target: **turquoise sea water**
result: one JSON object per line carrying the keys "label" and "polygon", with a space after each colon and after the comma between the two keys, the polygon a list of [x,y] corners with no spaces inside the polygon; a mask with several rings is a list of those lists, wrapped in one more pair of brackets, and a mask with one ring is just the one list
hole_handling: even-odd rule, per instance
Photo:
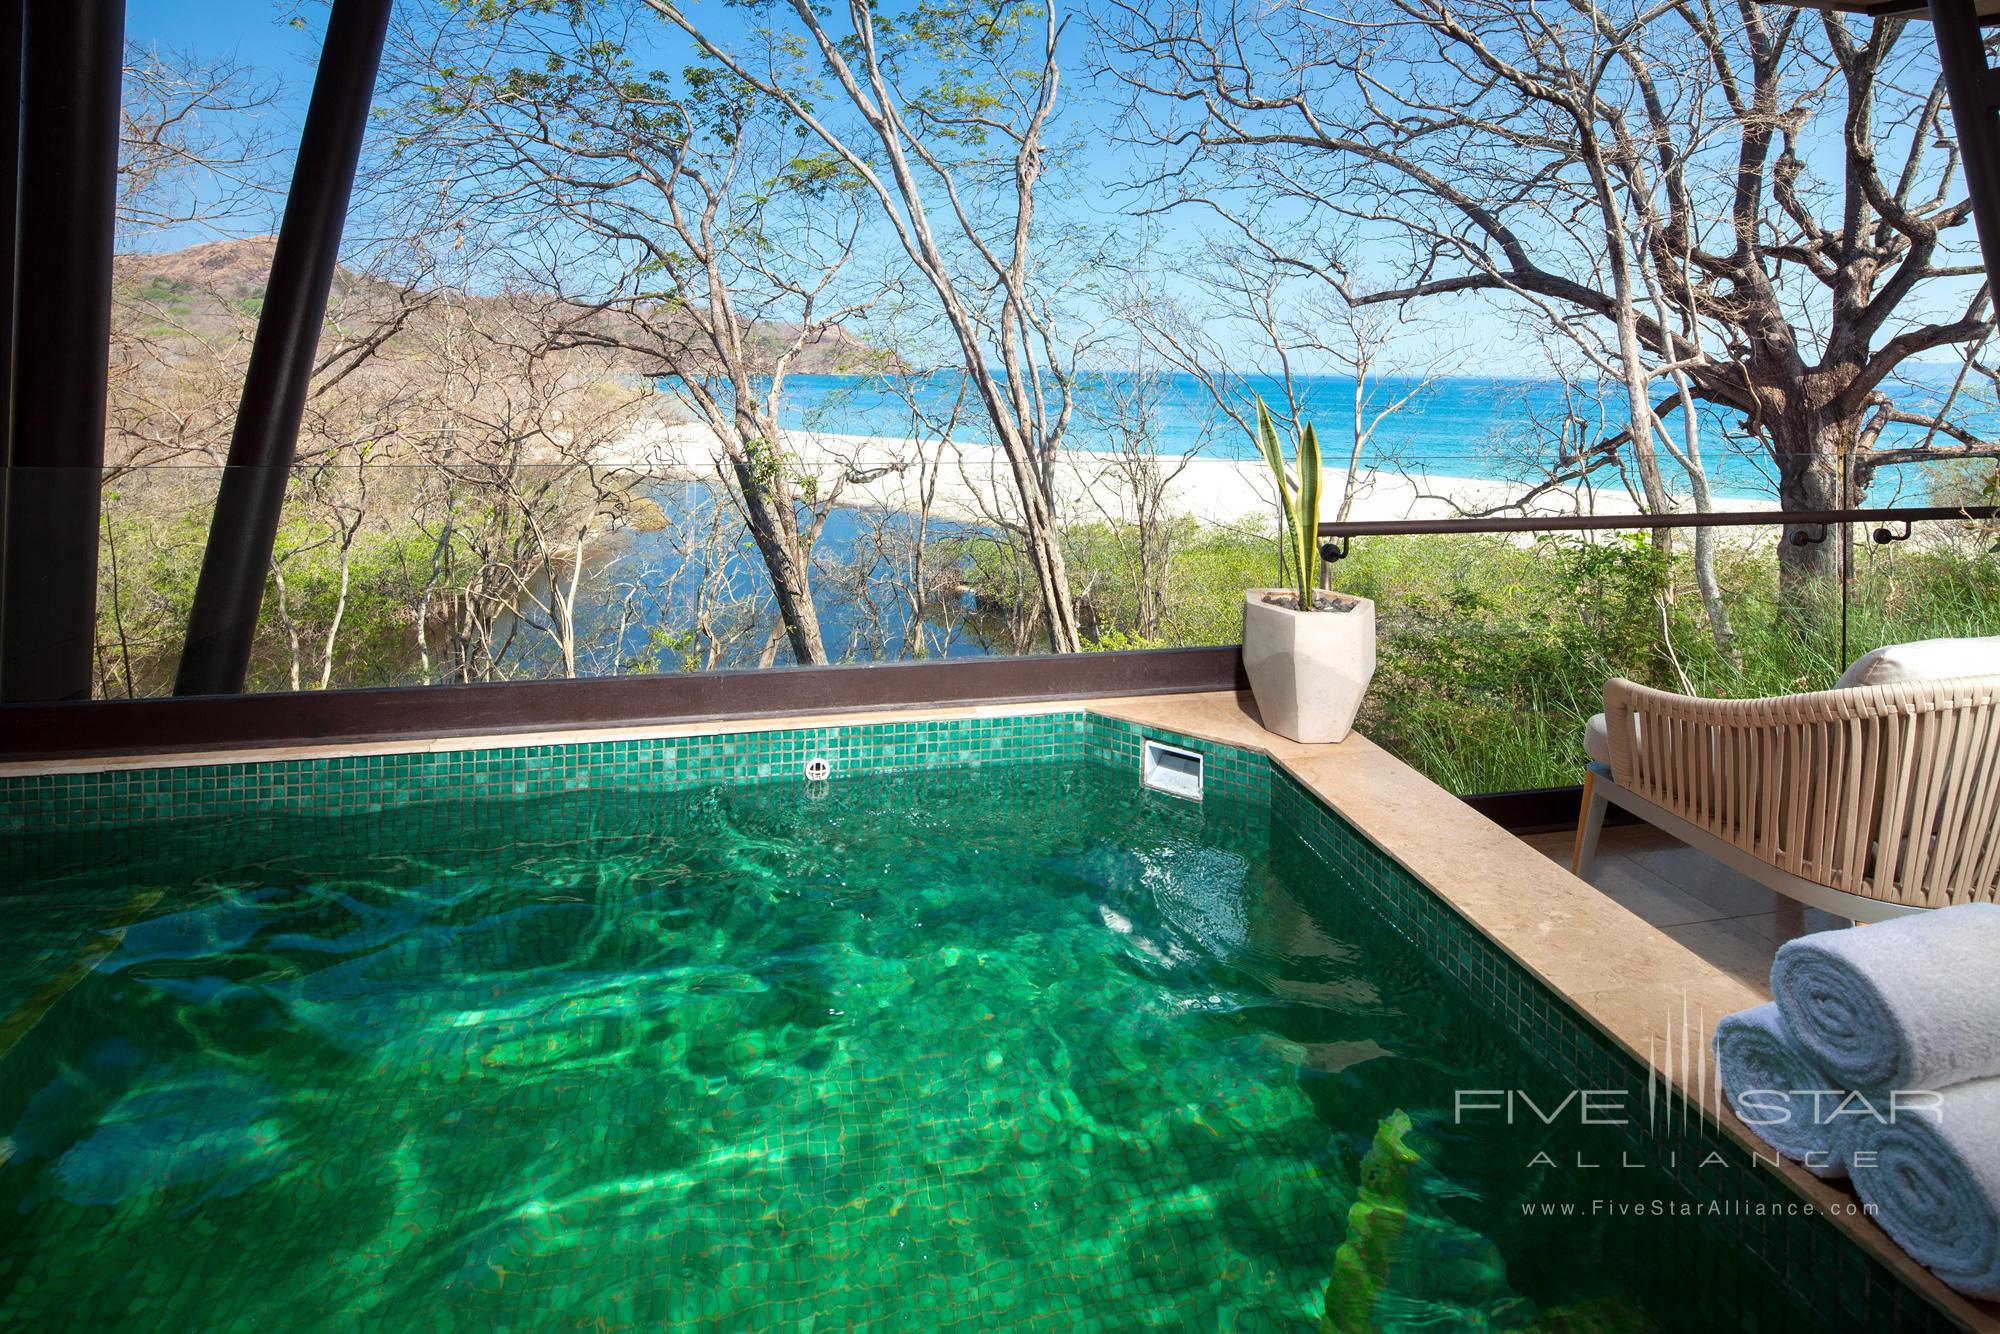
{"label": "turquoise sea water", "polygon": [[[1622,390],[1574,397],[1558,381],[1513,377],[1458,377],[1437,381],[1379,427],[1362,457],[1362,466],[1489,479],[1539,477],[1560,457],[1563,422],[1572,448],[1617,433],[1625,411]],[[1247,459],[1257,457],[1246,435],[1217,410],[1208,392],[1194,376],[1178,373],[1145,378],[1108,374],[1082,376],[1070,443],[1081,449],[1109,449],[1125,430],[1136,430],[1161,454],[1178,454],[1199,448],[1204,457]],[[860,376],[796,375],[788,378],[782,406],[784,426],[847,434],[900,436],[913,434],[912,402],[883,382]],[[1761,448],[1742,434],[1738,415],[1707,407],[1701,412],[1703,452],[1711,484],[1718,493],[1745,498],[1775,495],[1770,463]],[[1353,379],[1341,376],[1304,376],[1295,381],[1331,460],[1347,458],[1355,412]],[[956,407],[959,439],[979,439],[978,403],[965,395],[962,373],[940,372],[914,382],[915,407],[931,422],[951,420]],[[1946,368],[1917,367],[1909,385],[1891,386],[1889,391],[1914,409],[1937,403],[1950,384]],[[1416,386],[1388,378],[1373,389],[1369,416]],[[1241,391],[1282,402],[1282,385],[1266,375],[1242,378]],[[1962,406],[1959,418],[1990,430],[2000,427],[1990,407]],[[1686,478],[1667,461],[1671,483],[1684,492]],[[1616,484],[1614,474],[1604,473],[1599,484]]]}
{"label": "turquoise sea water", "polygon": [[[176,1329],[1315,1330],[1343,1249],[1386,1257],[1385,1281],[1348,1284],[1379,1330],[1711,1328],[1714,1308],[1686,1297],[1767,1289],[1754,1263],[1690,1221],[1598,1216],[1588,1200],[1672,1190],[1572,1124],[1530,1131],[1454,1120],[1454,1089],[1523,1088],[1556,1106],[1548,1074],[1257,804],[1141,795],[1127,774],[1050,762],[838,783],[811,798],[798,783],[410,807],[373,817],[260,816],[12,845],[8,931],[0,939],[0,1327]],[[1386,1175],[1373,1144],[1400,1112],[1414,1158]]]}

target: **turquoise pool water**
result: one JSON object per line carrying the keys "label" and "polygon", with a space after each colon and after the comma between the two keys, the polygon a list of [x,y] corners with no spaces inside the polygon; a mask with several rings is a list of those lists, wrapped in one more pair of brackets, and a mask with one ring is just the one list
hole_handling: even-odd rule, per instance
{"label": "turquoise pool water", "polygon": [[438,803],[328,820],[280,813],[10,843],[9,925],[0,958],[0,1326],[191,1329],[1288,1330],[1327,1328],[1603,1330],[1705,1326],[1684,1300],[1686,1284],[1768,1288],[1760,1269],[1693,1222],[1594,1215],[1589,1200],[1662,1194],[1652,1175],[1586,1167],[1620,1151],[1567,1123],[1546,1131],[1454,1122],[1455,1089],[1520,1087],[1560,1097],[1538,1064],[1270,817],[1268,806],[1213,797],[1201,806],[1138,791],[1129,773],[1046,762],[839,782]]}

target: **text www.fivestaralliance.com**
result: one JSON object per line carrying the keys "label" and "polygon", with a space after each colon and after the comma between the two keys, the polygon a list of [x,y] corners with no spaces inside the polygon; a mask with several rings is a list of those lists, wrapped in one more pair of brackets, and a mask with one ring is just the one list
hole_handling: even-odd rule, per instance
{"label": "text www.fivestaralliance.com", "polygon": [[1587,1201],[1528,1201],[1521,1204],[1522,1214],[1532,1217],[1624,1216],[1653,1217],[1747,1217],[1803,1216],[1815,1213],[1874,1216],[1875,1206],[1854,1202],[1823,1206],[1801,1201],[1762,1202],[1741,1200],[1722,1200],[1702,1202],[1659,1199],[1634,1201],[1629,1200],[1592,1199]]}

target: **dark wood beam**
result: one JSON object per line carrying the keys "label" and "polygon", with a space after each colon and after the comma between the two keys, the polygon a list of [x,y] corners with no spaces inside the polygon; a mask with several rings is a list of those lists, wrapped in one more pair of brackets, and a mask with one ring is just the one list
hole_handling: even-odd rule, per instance
{"label": "dark wood beam", "polygon": [[242,691],[329,297],[386,33],[392,0],[334,0],[236,420],[178,668],[176,695],[235,693]]}
{"label": "dark wood beam", "polygon": [[[1924,0],[1764,0],[1775,5],[1852,14],[1873,18],[1905,17],[1928,18],[1931,12]],[[1976,0],[1976,11],[1981,22],[1990,24],[2000,22],[2000,0]]]}
{"label": "dark wood beam", "polygon": [[100,487],[105,429],[124,32],[124,0],[26,0],[20,109],[19,220],[13,303],[19,336],[14,343],[3,592],[0,597],[0,701],[87,699],[92,690]]}
{"label": "dark wood beam", "polygon": [[1217,647],[834,666],[584,679],[0,706],[0,759],[16,760],[212,750],[327,742],[426,741],[430,738],[748,719],[814,713],[1246,689],[1238,645]]}
{"label": "dark wood beam", "polygon": [[1988,276],[1989,293],[2000,294],[2000,103],[1996,103],[1993,73],[1987,61],[1982,27],[1983,6],[1991,0],[1930,0],[1928,4],[1979,242]]}
{"label": "dark wood beam", "polygon": [[0,0],[0,627],[5,624],[6,500],[11,452],[15,323],[22,136],[22,110],[26,0]]}

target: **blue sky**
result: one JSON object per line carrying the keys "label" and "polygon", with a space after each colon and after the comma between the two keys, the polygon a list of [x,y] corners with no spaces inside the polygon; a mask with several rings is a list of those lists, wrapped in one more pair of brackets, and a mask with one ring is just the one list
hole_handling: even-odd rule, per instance
{"label": "blue sky", "polygon": [[[230,57],[250,67],[274,88],[274,102],[259,115],[288,172],[291,154],[310,93],[326,12],[325,0],[128,0],[128,34],[132,41],[208,58]],[[1482,363],[1527,371],[1528,365],[1509,344],[1507,324],[1479,303],[1464,303],[1478,308],[1466,310],[1458,326],[1484,344]],[[686,61],[685,43],[663,25],[642,17],[637,31],[658,39],[659,46],[640,60],[672,67]],[[1080,69],[1066,73],[1065,111],[1089,130],[1096,125],[1097,112]],[[1094,131],[1083,136],[1088,151],[1103,161],[1099,179],[1115,179],[1132,169],[1122,150]],[[1185,212],[1156,219],[1152,225],[1153,244],[1170,246],[1194,240],[1195,217]],[[214,231],[188,228],[150,239],[148,248],[168,249],[214,238]],[[237,233],[273,230],[276,212],[269,219],[248,216],[231,219],[230,229]],[[716,7],[713,13],[727,23],[741,21],[737,12]],[[1097,194],[1085,206],[1097,217],[1105,200]],[[1045,215],[1061,210],[1060,201],[1045,199]]]}
{"label": "blue sky", "polygon": [[229,55],[283,80],[300,107],[307,96],[324,20],[324,7],[314,4],[296,6],[305,29],[293,26],[275,0],[127,0],[127,29],[130,40],[213,56]]}
{"label": "blue sky", "polygon": [[[310,89],[326,11],[324,0],[128,0],[128,33],[132,40],[210,58],[228,56],[252,68],[275,89],[274,104],[261,114],[287,168]],[[1510,321],[1487,302],[1468,300],[1453,303],[1451,318],[1472,360],[1485,370],[1537,374],[1540,360],[1531,349],[1516,345]],[[1070,73],[1069,113],[1088,125],[1096,112],[1078,73]],[[1085,141],[1102,144],[1097,153],[1105,158],[1101,178],[1115,179],[1130,168],[1121,151],[1093,132]],[[643,31],[659,33],[661,50],[650,59],[668,65],[680,63],[679,42],[667,37],[662,25],[647,24]],[[1164,223],[1167,244],[1190,235],[1192,220],[1176,217]],[[235,231],[267,230],[275,224],[268,219],[236,219]],[[206,234],[158,238],[159,244],[176,245],[207,238]],[[1088,206],[1101,209],[1101,195]]]}

